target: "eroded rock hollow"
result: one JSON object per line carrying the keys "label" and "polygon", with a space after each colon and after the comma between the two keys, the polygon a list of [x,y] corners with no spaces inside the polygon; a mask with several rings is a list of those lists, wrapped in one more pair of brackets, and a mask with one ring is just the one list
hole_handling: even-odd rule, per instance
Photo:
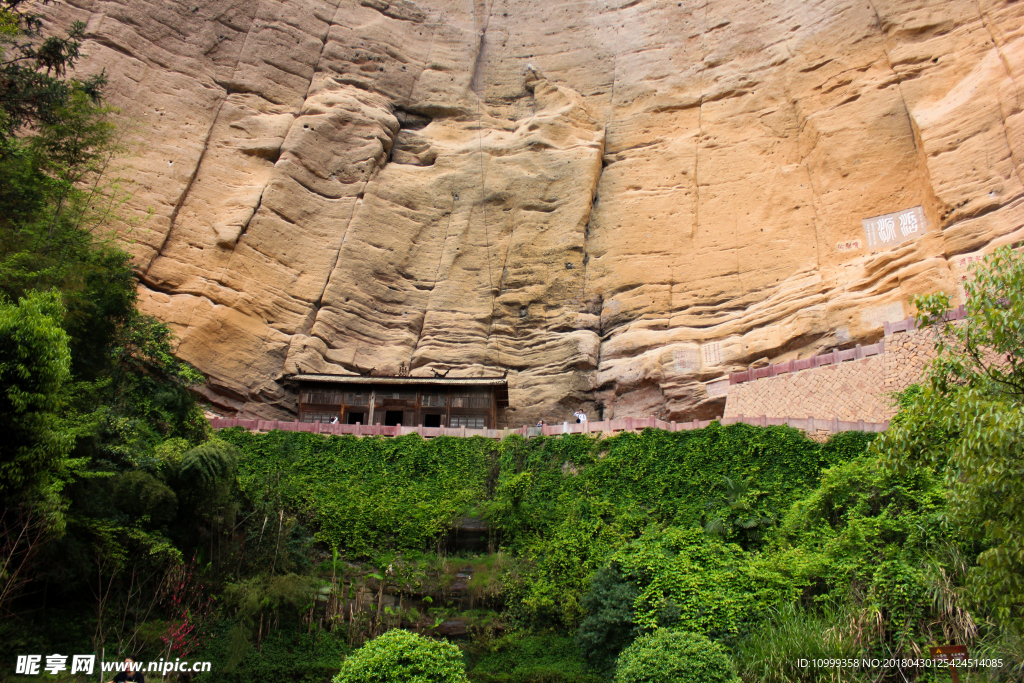
{"label": "eroded rock hollow", "polygon": [[[284,377],[297,372],[395,374],[403,362],[417,375],[508,375],[512,425],[565,417],[579,405],[598,415],[688,419],[721,415],[722,399],[709,396],[703,383],[766,358],[776,361],[878,339],[882,323],[910,315],[912,295],[941,290],[958,297],[971,258],[1024,238],[1024,124],[1018,80],[1024,72],[1024,3],[996,0],[372,0],[72,0],[47,9],[55,29],[81,19],[88,27],[81,72],[107,71],[109,100],[121,109],[132,151],[118,172],[134,182],[123,238],[140,266],[143,309],[171,324],[180,341],[177,352],[208,375],[207,397],[226,414],[285,417],[296,405]],[[901,241],[871,238],[871,218],[921,206],[924,225]]]}

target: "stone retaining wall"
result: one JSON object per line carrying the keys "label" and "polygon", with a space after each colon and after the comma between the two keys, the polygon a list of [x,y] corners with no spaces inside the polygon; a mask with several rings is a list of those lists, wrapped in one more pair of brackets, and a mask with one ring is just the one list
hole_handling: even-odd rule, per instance
{"label": "stone retaining wall", "polygon": [[935,333],[934,328],[925,328],[892,335],[886,338],[886,349],[884,359],[883,393],[887,394],[903,390],[920,380],[928,362],[937,357],[934,349]]}
{"label": "stone retaining wall", "polygon": [[780,417],[786,415],[805,417],[814,415],[836,417],[843,420],[885,421],[892,413],[880,391],[885,375],[884,355],[812,369],[730,386],[724,416],[728,418],[743,415],[765,415],[769,417]]}
{"label": "stone retaining wall", "polygon": [[[808,369],[778,374],[786,364],[775,365],[771,374],[759,370],[737,375],[729,385],[724,416],[728,418],[744,415],[789,416],[828,416],[846,420],[887,421],[896,411],[889,395],[919,381],[928,362],[935,357],[934,344],[935,331],[931,328],[917,329],[909,320],[886,327],[886,335],[880,343],[880,354],[858,359],[848,352],[842,358],[854,358],[841,363],[842,352],[834,353],[834,364],[817,367],[818,363],[807,363]],[[801,367],[800,361],[789,365]]]}

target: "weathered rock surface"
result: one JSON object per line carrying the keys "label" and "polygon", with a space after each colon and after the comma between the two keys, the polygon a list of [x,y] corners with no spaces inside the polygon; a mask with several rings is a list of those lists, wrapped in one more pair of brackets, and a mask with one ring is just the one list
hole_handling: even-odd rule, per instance
{"label": "weathered rock surface", "polygon": [[[882,322],[909,315],[912,295],[938,289],[957,295],[961,258],[1024,239],[1024,127],[1019,80],[1024,73],[1024,4],[1003,0],[571,0],[203,0],[75,0],[47,9],[55,26],[79,19],[89,26],[81,72],[107,71],[110,99],[123,110],[135,147],[120,173],[135,180],[132,212],[150,218],[124,235],[141,268],[143,308],[170,323],[181,340],[177,351],[209,376],[208,395],[221,410],[280,416],[295,405],[281,377],[294,372],[393,372],[405,361],[416,375],[451,368],[450,376],[509,372],[512,424],[564,417],[580,404],[596,416],[653,415],[672,419],[721,414],[721,399],[708,399],[702,382],[767,356],[775,361],[880,337]],[[868,251],[860,220],[920,205],[930,226],[921,237],[886,250]]]}

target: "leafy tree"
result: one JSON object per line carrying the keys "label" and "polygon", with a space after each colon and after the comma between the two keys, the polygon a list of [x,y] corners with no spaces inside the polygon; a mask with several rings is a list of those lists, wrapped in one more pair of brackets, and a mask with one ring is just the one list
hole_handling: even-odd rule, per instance
{"label": "leafy tree", "polygon": [[61,427],[58,413],[61,406],[61,390],[70,377],[70,358],[67,335],[59,324],[64,312],[60,296],[56,292],[30,293],[16,304],[0,303],[0,430],[5,435],[0,450],[0,496],[9,504],[24,495],[59,490],[58,477],[74,442]]}
{"label": "leafy tree", "polygon": [[340,672],[333,679],[334,683],[468,683],[464,670],[462,655],[457,647],[445,641],[435,641],[407,631],[395,629],[387,632],[364,645],[342,663]]}
{"label": "leafy tree", "polygon": [[172,463],[166,463],[161,474],[175,492],[179,503],[179,512],[171,533],[180,548],[198,551],[209,562],[220,562],[229,558],[234,553],[233,538],[239,506],[236,472],[240,453],[236,447],[224,441],[212,439],[186,451]]}
{"label": "leafy tree", "polygon": [[576,637],[577,645],[590,666],[600,671],[610,672],[614,667],[616,656],[639,635],[639,630],[634,623],[634,603],[639,593],[636,583],[623,576],[617,565],[600,569],[594,576],[589,590],[582,600],[582,605],[586,615],[580,624]]}
{"label": "leafy tree", "polygon": [[[102,74],[91,78],[84,82],[68,82],[63,78],[81,55],[80,48],[85,28],[84,22],[75,22],[66,36],[42,36],[43,17],[28,10],[33,5],[27,0],[0,0],[0,140],[8,138],[22,127],[55,122],[60,118],[59,110],[67,101],[71,88],[77,86],[96,101],[100,98],[105,79]],[[41,4],[49,4],[50,0],[42,0]]]}
{"label": "leafy tree", "polygon": [[204,380],[203,375],[191,365],[177,358],[172,350],[173,335],[168,327],[151,316],[143,315],[134,310],[116,331],[109,353],[111,366],[107,373],[112,381],[110,403],[117,413],[129,415],[153,429],[152,444],[172,436],[183,437],[195,443],[206,439],[208,426],[190,389]]}
{"label": "leafy tree", "polygon": [[[116,246],[110,225],[126,195],[106,175],[110,160],[121,151],[112,109],[102,104],[102,75],[84,82],[67,77],[79,56],[84,24],[75,24],[66,36],[43,36],[43,19],[32,11],[48,1],[0,0],[0,425],[5,437],[0,457],[0,610],[33,614],[32,635],[55,609],[54,633],[68,631],[67,624],[77,622],[78,643],[115,644],[108,652],[158,642],[161,633],[191,648],[195,635],[182,616],[187,603],[162,604],[183,549],[202,550],[233,528],[237,499],[234,449],[219,443],[196,452],[193,446],[207,439],[207,425],[189,389],[203,379],[198,371],[174,357],[171,330],[137,310],[137,281],[130,256]],[[30,622],[19,620],[0,637],[0,650]]]}
{"label": "leafy tree", "polygon": [[969,576],[970,593],[979,606],[989,609],[1001,623],[1024,629],[1024,437],[1024,268],[1024,256],[1002,247],[974,268],[974,279],[967,282],[967,320],[957,323],[947,320],[949,297],[939,293],[915,299],[920,324],[935,331],[937,358],[929,365],[925,386],[911,397],[905,417],[872,445],[887,467],[903,472],[915,467],[934,466],[946,469],[951,518],[958,534],[986,544]]}
{"label": "leafy tree", "polygon": [[740,683],[726,654],[724,648],[701,634],[675,631],[663,628],[638,639],[618,656],[614,683],[664,683],[668,681],[675,683]]}
{"label": "leafy tree", "polygon": [[779,593],[780,578],[767,573],[756,577],[749,563],[749,558],[738,545],[724,543],[700,529],[671,527],[663,530],[651,527],[639,538],[613,556],[612,561],[623,575],[635,580],[640,590],[634,603],[636,625],[645,632],[661,627],[675,627],[705,634],[716,640],[731,641],[748,630],[751,623],[762,617],[766,610],[784,597]]}
{"label": "leafy tree", "polygon": [[58,109],[59,121],[39,125],[32,135],[0,142],[0,291],[13,300],[28,291],[55,287],[63,292],[67,314],[63,323],[71,338],[74,374],[81,379],[93,379],[109,366],[109,350],[118,329],[132,316],[137,296],[135,278],[128,255],[112,246],[102,235],[102,223],[109,218],[110,188],[99,184],[107,164],[117,150],[116,129],[110,118],[111,110],[93,102],[79,89],[71,88],[67,103]]}
{"label": "leafy tree", "polygon": [[773,510],[757,509],[757,499],[761,492],[751,490],[751,480],[726,477],[724,481],[724,493],[717,505],[709,504],[713,516],[704,526],[706,532],[720,537],[738,542],[743,548],[748,548],[760,542],[763,538],[766,530],[774,526]]}
{"label": "leafy tree", "polygon": [[865,456],[825,471],[820,486],[795,503],[785,515],[763,563],[785,576],[804,598],[833,602],[848,609],[850,621],[861,626],[852,639],[867,653],[912,656],[917,648],[933,640],[941,640],[948,630],[960,643],[965,635],[962,629],[954,628],[949,614],[959,605],[952,594],[952,610],[944,611],[934,597],[946,587],[934,570],[935,558],[947,549],[946,534],[940,523],[946,510],[946,491],[940,476],[925,466],[901,475],[882,469],[876,458]]}
{"label": "leafy tree", "polygon": [[317,580],[311,577],[289,574],[274,576],[263,574],[228,585],[225,590],[225,597],[229,605],[235,607],[237,622],[229,636],[229,658],[225,665],[232,671],[243,659],[254,643],[258,647],[269,634],[275,621],[280,627],[282,616],[285,620],[307,610],[317,588]]}
{"label": "leafy tree", "polygon": [[131,518],[140,520],[147,519],[154,524],[163,525],[173,520],[177,514],[178,502],[175,493],[164,484],[148,473],[135,469],[120,474],[113,478],[113,494],[118,508]]}
{"label": "leafy tree", "polygon": [[224,482],[233,478],[237,465],[237,461],[240,454],[237,448],[230,444],[219,440],[211,440],[184,453],[177,475],[177,480],[200,496],[211,494]]}

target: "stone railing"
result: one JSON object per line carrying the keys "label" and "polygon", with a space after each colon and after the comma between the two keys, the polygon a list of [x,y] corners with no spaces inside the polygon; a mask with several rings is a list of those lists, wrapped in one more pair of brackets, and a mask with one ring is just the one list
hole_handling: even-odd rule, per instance
{"label": "stone railing", "polygon": [[861,359],[885,353],[884,340],[880,340],[877,344],[866,346],[857,345],[854,349],[838,350],[804,359],[794,359],[784,363],[773,364],[763,368],[751,368],[746,371],[737,373],[729,373],[729,384],[733,385],[800,371],[830,365],[836,365],[843,362]]}
{"label": "stone railing", "polygon": [[[583,433],[598,435],[609,435],[624,431],[641,431],[647,427],[669,431],[683,431],[708,427],[714,420],[695,420],[687,422],[667,422],[651,417],[646,418],[627,418],[579,423],[564,423],[533,427],[524,426],[516,429],[481,429],[408,426],[358,425],[216,418],[210,420],[213,429],[240,427],[253,431],[266,432],[274,430],[332,435],[379,436],[399,436],[416,433],[427,439],[441,436],[464,437],[478,436],[500,440],[513,433],[526,437]],[[888,428],[888,422],[842,421],[837,419],[748,417],[740,416],[716,420],[725,425],[740,423],[763,427],[784,425],[804,431],[811,436],[849,431],[883,432]]]}
{"label": "stone railing", "polygon": [[[910,317],[895,323],[884,323],[884,336],[890,336],[895,333],[901,332],[912,331],[918,329],[915,317]],[[967,317],[965,306],[963,305],[950,310],[946,314],[945,319],[951,321],[963,320]]]}
{"label": "stone railing", "polygon": [[[885,353],[885,342],[884,338],[875,344],[866,346],[857,345],[854,349],[834,350],[829,353],[817,355],[809,358],[773,364],[763,368],[751,368],[746,371],[729,374],[729,385],[733,385],[805,370],[881,355]],[[884,337],[888,337],[896,333],[917,330],[917,324],[914,316],[895,323],[885,322],[883,328]],[[966,318],[965,306],[960,306],[950,310],[945,319],[953,321]]]}

